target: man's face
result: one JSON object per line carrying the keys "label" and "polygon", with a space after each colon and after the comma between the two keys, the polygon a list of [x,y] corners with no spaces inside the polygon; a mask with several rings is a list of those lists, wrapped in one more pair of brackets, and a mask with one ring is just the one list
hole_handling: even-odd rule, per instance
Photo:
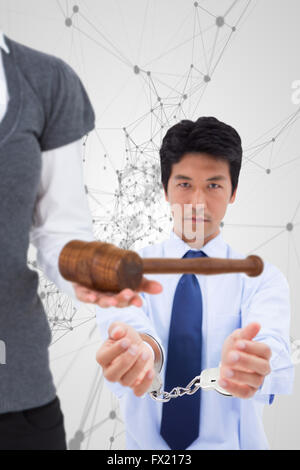
{"label": "man's face", "polygon": [[[199,248],[217,235],[220,231],[219,226],[226,212],[227,205],[235,200],[236,192],[231,196],[232,189],[229,165],[226,161],[220,160],[216,160],[208,155],[203,153],[186,153],[178,163],[173,164],[170,177],[168,182],[167,193],[165,192],[166,200],[170,203],[174,221],[174,232],[193,247]],[[195,236],[191,240],[191,233],[202,233],[201,238]]]}

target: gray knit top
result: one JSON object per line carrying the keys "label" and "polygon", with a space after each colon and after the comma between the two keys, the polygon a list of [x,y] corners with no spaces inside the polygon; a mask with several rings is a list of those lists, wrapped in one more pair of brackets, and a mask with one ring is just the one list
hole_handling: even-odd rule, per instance
{"label": "gray knit top", "polygon": [[0,337],[1,345],[5,344],[6,359],[4,364],[0,360],[0,414],[41,406],[55,398],[56,392],[49,366],[48,349],[51,339],[51,333],[43,305],[38,295],[38,273],[27,266],[27,255],[29,244],[29,232],[32,224],[34,207],[40,180],[42,159],[40,152],[57,148],[79,139],[94,128],[95,115],[87,94],[79,78],[71,67],[59,58],[32,49],[4,36],[10,51],[9,55],[2,52],[3,64],[8,86],[10,98],[6,114],[0,124],[0,241],[1,251],[0,274]]}

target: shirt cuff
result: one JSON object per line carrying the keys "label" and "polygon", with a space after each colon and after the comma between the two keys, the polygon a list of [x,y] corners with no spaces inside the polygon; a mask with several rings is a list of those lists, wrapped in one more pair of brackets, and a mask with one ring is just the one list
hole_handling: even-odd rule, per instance
{"label": "shirt cuff", "polygon": [[153,360],[155,359],[155,354],[153,349],[149,343],[145,341],[143,341],[144,345],[145,343],[151,351],[152,352]]}
{"label": "shirt cuff", "polygon": [[255,394],[253,398],[266,404],[272,405],[276,394],[281,394],[287,395],[292,394],[293,390],[294,376],[294,366],[291,361],[289,364],[285,363],[280,364],[282,360],[280,354],[274,357],[271,361],[271,372],[264,379],[263,384],[259,388]]}

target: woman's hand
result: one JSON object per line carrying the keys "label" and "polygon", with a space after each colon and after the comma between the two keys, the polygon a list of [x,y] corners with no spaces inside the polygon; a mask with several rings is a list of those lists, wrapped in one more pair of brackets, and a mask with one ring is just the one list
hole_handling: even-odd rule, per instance
{"label": "woman's hand", "polygon": [[124,289],[119,293],[95,291],[79,284],[72,282],[78,300],[83,302],[96,304],[103,308],[107,308],[112,306],[121,308],[133,305],[140,308],[142,305],[142,298],[136,293],[142,291],[151,294],[158,294],[162,292],[162,285],[156,281],[151,280],[151,281],[143,277],[141,284],[138,290],[134,291],[128,288]]}

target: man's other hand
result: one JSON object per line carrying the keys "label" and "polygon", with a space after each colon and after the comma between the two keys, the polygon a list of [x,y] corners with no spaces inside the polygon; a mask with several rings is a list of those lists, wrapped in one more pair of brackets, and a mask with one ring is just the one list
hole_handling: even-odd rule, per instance
{"label": "man's other hand", "polygon": [[256,323],[249,323],[246,327],[236,330],[226,338],[222,350],[222,357],[221,361],[219,385],[228,391],[232,396],[242,398],[250,398],[256,393],[258,389],[263,383],[265,376],[271,372],[270,366],[271,350],[266,344],[253,340],[261,328],[260,324]]}

